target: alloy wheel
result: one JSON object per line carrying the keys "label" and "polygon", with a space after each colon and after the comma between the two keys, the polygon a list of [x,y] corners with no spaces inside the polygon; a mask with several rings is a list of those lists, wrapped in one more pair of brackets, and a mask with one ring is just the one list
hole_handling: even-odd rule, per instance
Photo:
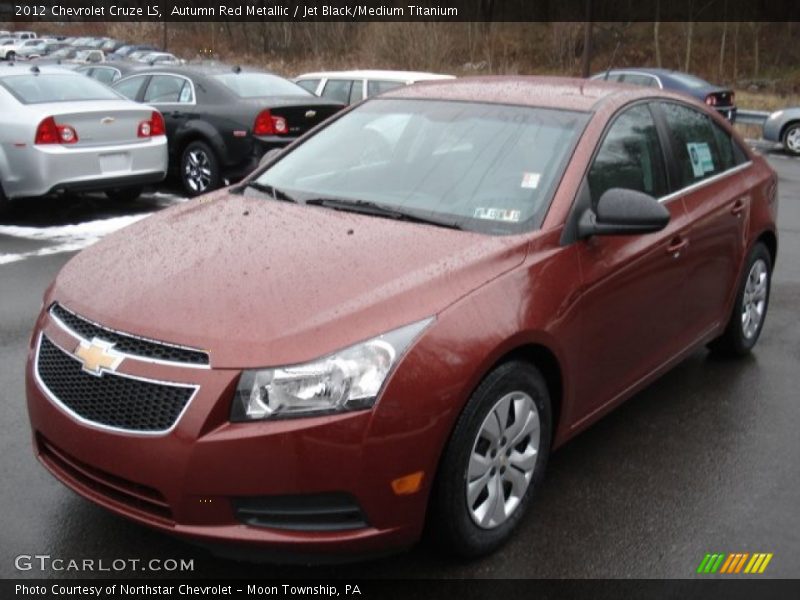
{"label": "alloy wheel", "polygon": [[758,259],[753,263],[747,277],[747,281],[742,299],[741,317],[742,333],[746,339],[752,339],[758,331],[765,314],[769,279],[768,269],[764,260]]}
{"label": "alloy wheel", "polygon": [[211,162],[210,158],[205,151],[198,149],[189,152],[186,156],[186,160],[184,166],[184,177],[189,187],[195,192],[200,193],[206,190],[210,185],[212,178]]}
{"label": "alloy wheel", "polygon": [[795,126],[789,130],[786,134],[785,142],[787,149],[796,154],[800,154],[800,126]]}

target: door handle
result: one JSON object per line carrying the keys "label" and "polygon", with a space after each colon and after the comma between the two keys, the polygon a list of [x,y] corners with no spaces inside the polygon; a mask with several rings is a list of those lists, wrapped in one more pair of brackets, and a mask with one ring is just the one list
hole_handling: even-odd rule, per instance
{"label": "door handle", "polygon": [[687,247],[689,243],[688,239],[681,236],[675,236],[669,243],[666,249],[666,254],[671,254],[674,258],[678,258],[683,250]]}
{"label": "door handle", "polygon": [[741,217],[747,206],[747,204],[743,198],[738,198],[733,204],[730,210],[731,214],[738,217]]}

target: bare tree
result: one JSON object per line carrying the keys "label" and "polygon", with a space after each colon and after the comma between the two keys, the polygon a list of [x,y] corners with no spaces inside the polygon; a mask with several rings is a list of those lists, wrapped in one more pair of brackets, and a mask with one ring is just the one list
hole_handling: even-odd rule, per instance
{"label": "bare tree", "polygon": [[660,0],[657,0],[655,10],[655,17],[656,19],[653,24],[654,47],[655,51],[656,65],[658,68],[662,68],[662,62],[660,44]]}
{"label": "bare tree", "polygon": [[586,0],[586,19],[584,26],[584,39],[582,55],[581,70],[581,76],[584,78],[588,78],[591,73],[592,49],[593,32],[592,9],[592,0]]}
{"label": "bare tree", "polygon": [[684,71],[688,72],[690,71],[692,47],[694,30],[694,24],[692,11],[693,7],[693,0],[688,0],[688,21],[686,25],[686,48],[684,66]]}

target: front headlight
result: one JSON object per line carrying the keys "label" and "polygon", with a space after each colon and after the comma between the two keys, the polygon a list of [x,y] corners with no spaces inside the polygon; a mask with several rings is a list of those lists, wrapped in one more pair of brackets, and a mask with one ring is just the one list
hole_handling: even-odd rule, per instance
{"label": "front headlight", "polygon": [[374,404],[386,378],[413,340],[432,322],[434,318],[428,318],[392,331],[311,362],[298,365],[258,370],[246,370],[241,375],[231,410],[231,421],[247,421],[286,417],[307,416],[369,408]]}

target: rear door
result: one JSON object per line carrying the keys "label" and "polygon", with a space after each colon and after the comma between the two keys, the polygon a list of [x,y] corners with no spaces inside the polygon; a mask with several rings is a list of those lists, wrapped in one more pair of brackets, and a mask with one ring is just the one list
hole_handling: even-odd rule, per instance
{"label": "rear door", "polygon": [[187,77],[171,74],[153,74],[148,83],[141,100],[144,103],[158,108],[164,118],[168,140],[175,140],[174,134],[193,114],[196,101],[194,87],[191,81]]}
{"label": "rear door", "polygon": [[595,236],[577,242],[583,288],[579,307],[583,332],[578,371],[584,375],[575,380],[576,396],[581,402],[571,417],[572,422],[581,420],[615,400],[685,348],[684,316],[685,262],[683,252],[688,224],[682,198],[668,197],[669,181],[663,142],[649,104],[640,103],[626,109],[616,117],[601,143],[583,184],[582,193],[590,195],[594,207],[603,192],[611,188],[633,189],[662,200],[671,215],[670,223],[661,231],[645,235]]}
{"label": "rear door", "polygon": [[744,243],[752,200],[746,167],[749,163],[746,155],[736,144],[725,130],[699,109],[676,102],[661,102],[658,106],[669,129],[673,158],[674,179],[676,183],[674,197],[682,199],[692,223],[688,237],[690,244],[686,251],[687,297],[686,315],[687,326],[696,338],[702,337],[728,318],[727,307],[736,284],[745,249]]}

